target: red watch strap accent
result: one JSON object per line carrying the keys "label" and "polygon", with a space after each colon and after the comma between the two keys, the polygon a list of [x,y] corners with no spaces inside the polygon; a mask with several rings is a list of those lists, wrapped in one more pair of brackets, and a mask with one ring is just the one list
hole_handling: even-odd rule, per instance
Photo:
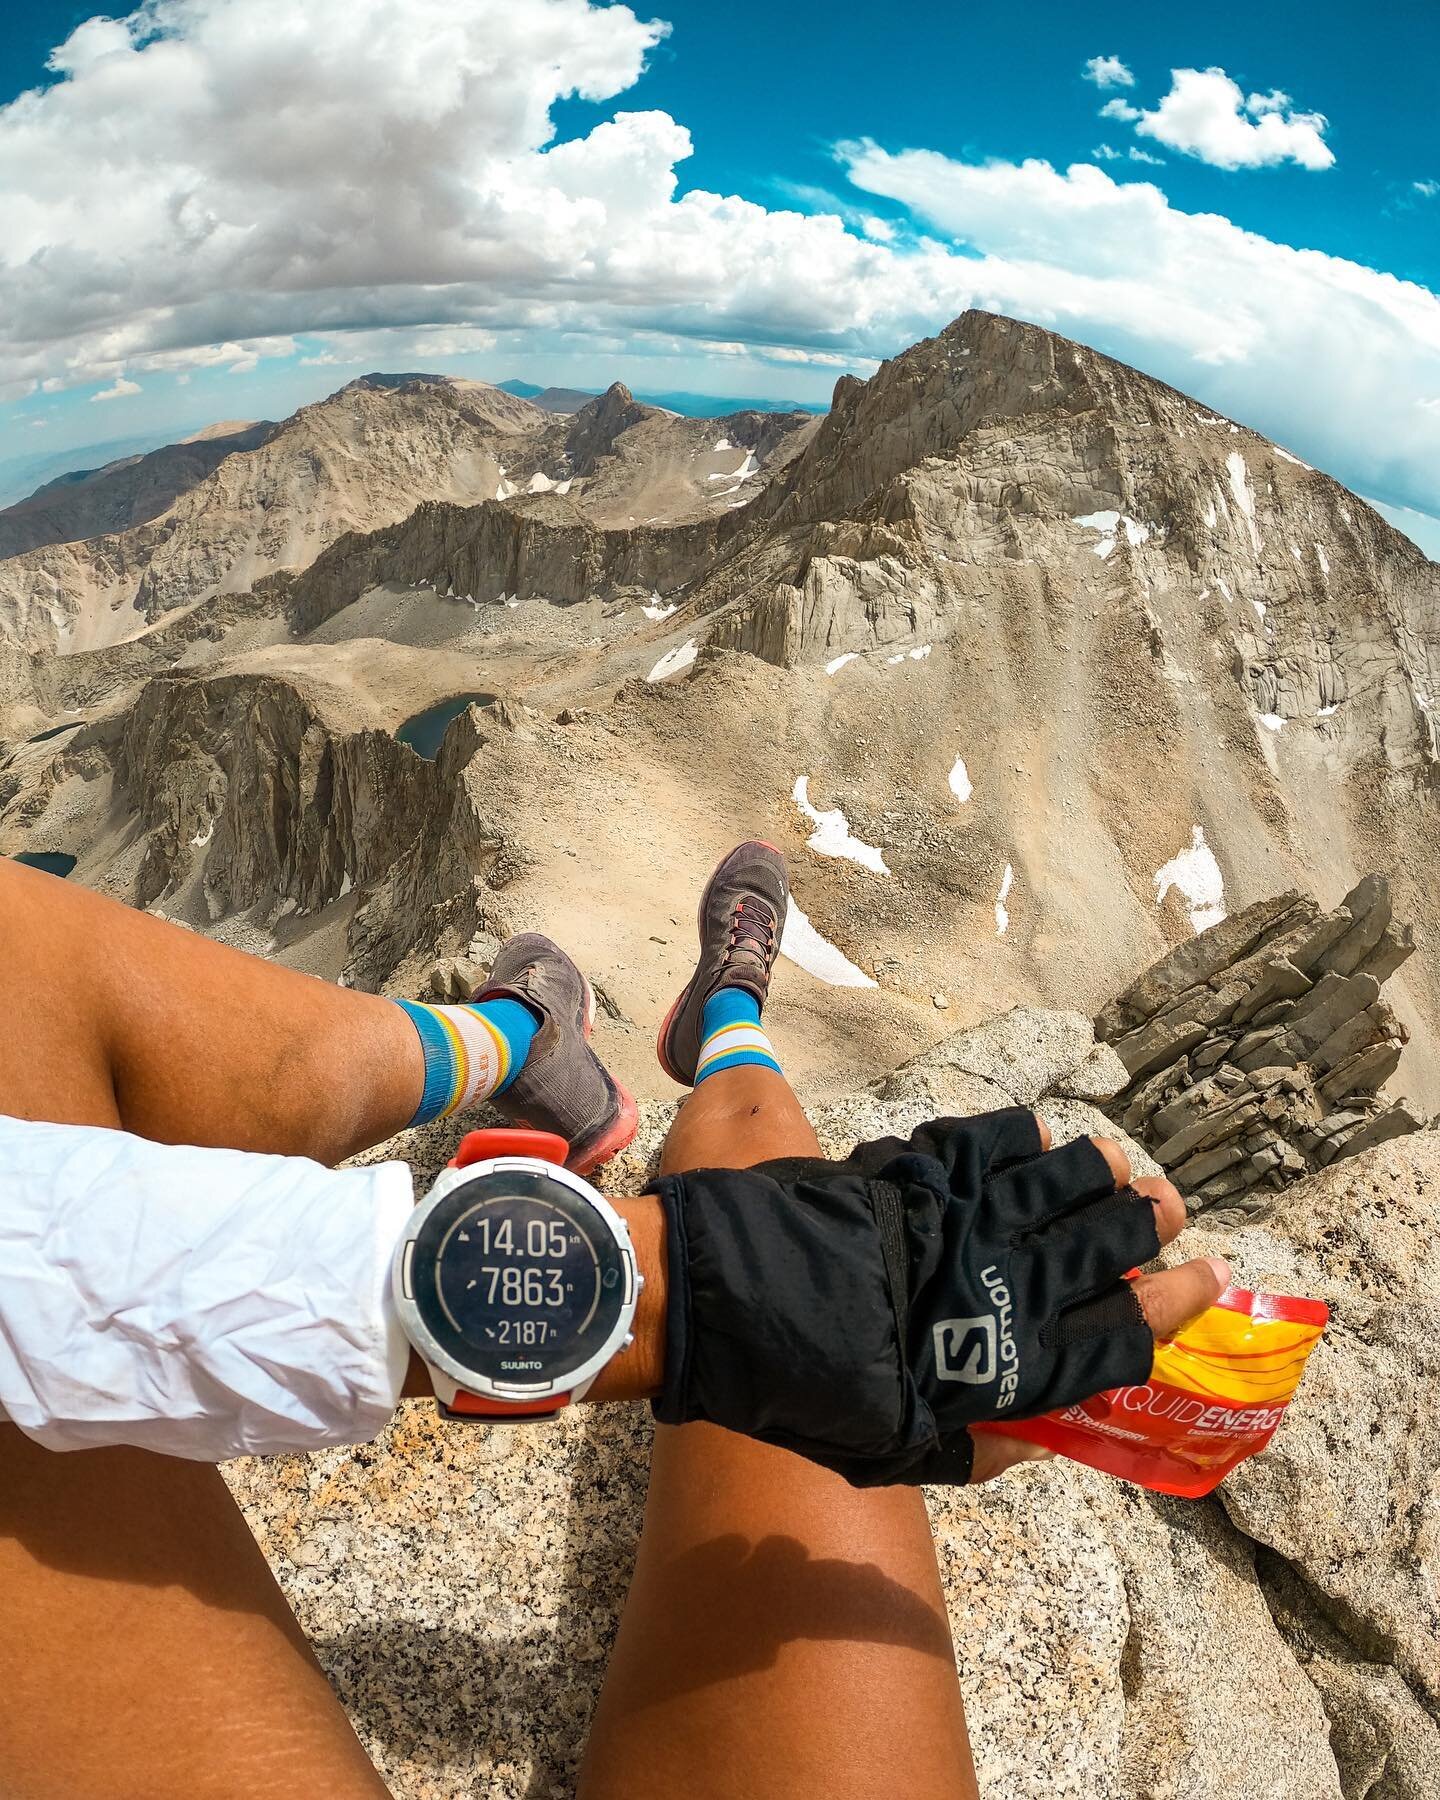
{"label": "red watch strap accent", "polygon": [[512,1419],[545,1417],[555,1414],[570,1403],[571,1395],[567,1393],[532,1403],[497,1401],[457,1388],[453,1400],[445,1409],[448,1414],[463,1417]]}
{"label": "red watch strap accent", "polygon": [[482,1160],[513,1156],[526,1156],[564,1166],[570,1151],[569,1142],[557,1134],[538,1131],[522,1127],[500,1127],[471,1131],[461,1141],[449,1166],[462,1169]]}

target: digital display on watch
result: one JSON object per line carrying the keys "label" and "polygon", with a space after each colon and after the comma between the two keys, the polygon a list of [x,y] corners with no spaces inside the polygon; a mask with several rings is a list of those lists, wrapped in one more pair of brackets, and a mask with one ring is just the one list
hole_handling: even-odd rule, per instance
{"label": "digital display on watch", "polygon": [[482,1175],[451,1192],[425,1223],[417,1239],[412,1267],[413,1296],[426,1326],[446,1352],[468,1368],[495,1381],[520,1385],[551,1381],[580,1366],[599,1349],[616,1325],[625,1297],[625,1268],[619,1249],[597,1213],[575,1191],[537,1171]]}

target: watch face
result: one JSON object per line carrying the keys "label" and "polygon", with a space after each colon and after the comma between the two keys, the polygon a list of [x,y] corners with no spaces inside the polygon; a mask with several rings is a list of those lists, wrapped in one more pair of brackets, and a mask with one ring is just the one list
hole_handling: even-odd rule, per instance
{"label": "watch face", "polygon": [[626,1271],[622,1252],[599,1214],[574,1190],[536,1170],[479,1175],[447,1195],[427,1218],[418,1235],[412,1265],[413,1299],[424,1323],[441,1348],[464,1367],[497,1382],[520,1385],[553,1381],[578,1368],[600,1350],[617,1324],[626,1296]]}

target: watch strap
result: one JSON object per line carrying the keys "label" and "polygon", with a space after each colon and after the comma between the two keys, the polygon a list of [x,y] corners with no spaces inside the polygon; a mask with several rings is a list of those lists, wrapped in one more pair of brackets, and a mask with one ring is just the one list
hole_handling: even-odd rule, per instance
{"label": "watch strap", "polygon": [[553,1417],[571,1403],[572,1394],[552,1395],[532,1403],[500,1401],[475,1394],[457,1387],[450,1403],[436,1402],[443,1417],[460,1420],[484,1420],[490,1422],[521,1422]]}

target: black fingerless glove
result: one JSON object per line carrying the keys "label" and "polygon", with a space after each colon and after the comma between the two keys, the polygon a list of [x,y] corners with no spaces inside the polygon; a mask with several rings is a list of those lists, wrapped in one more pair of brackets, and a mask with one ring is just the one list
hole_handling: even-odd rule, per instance
{"label": "black fingerless glove", "polygon": [[1155,1343],[1136,1296],[1121,1276],[1159,1250],[1152,1202],[1129,1187],[1117,1192],[1105,1159],[1088,1138],[1044,1154],[1034,1114],[1011,1109],[965,1120],[936,1120],[912,1136],[859,1146],[844,1163],[801,1159],[664,1177],[654,1185],[666,1210],[669,1280],[666,1374],[654,1416],[668,1425],[703,1420],[791,1449],[840,1473],[855,1485],[965,1482],[973,1466],[969,1424],[1030,1416],[1149,1378]]}

